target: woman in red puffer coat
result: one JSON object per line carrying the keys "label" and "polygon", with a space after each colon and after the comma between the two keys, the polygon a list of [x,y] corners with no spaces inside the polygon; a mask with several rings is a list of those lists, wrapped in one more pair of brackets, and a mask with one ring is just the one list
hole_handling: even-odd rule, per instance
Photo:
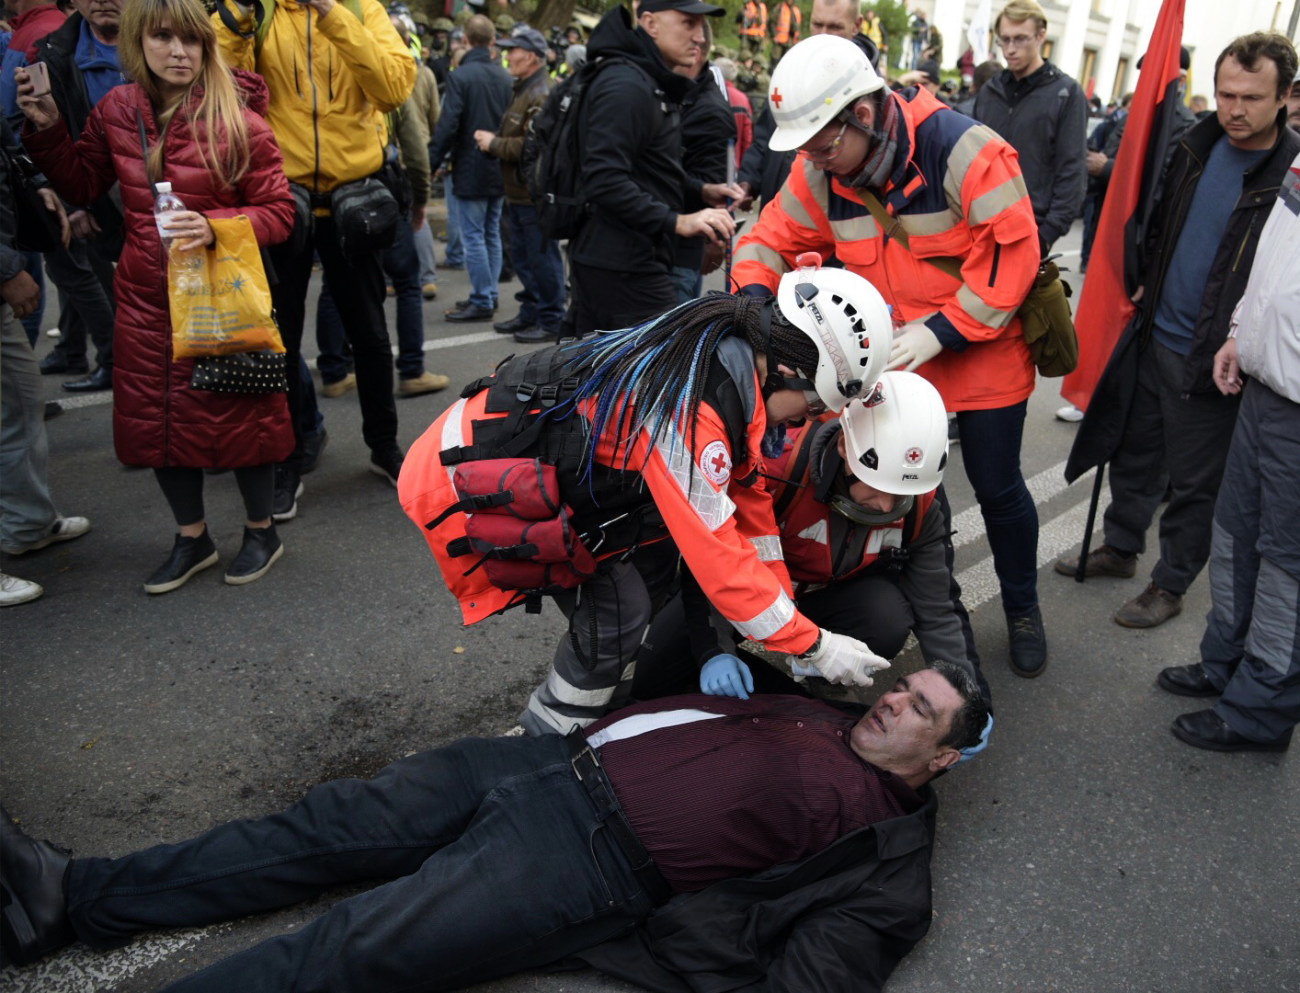
{"label": "woman in red puffer coat", "polygon": [[114,335],[114,439],[117,456],[127,465],[152,467],[179,527],[171,556],[145,583],[147,593],[167,593],[219,559],[206,525],[203,504],[203,468],[233,468],[248,514],[243,543],[224,579],[237,585],[259,579],[284,551],[271,519],[273,465],[287,457],[295,444],[285,395],[219,393],[191,388],[192,360],[173,360],[165,249],[153,213],[153,183],[168,181],[188,209],[169,215],[168,233],[179,250],[211,247],[215,241],[208,219],[248,215],[261,246],[282,242],[293,229],[294,207],[274,137],[259,113],[266,108],[267,92],[259,76],[228,69],[220,54],[212,27],[199,0],[128,0],[122,14],[118,47],[122,68],[136,83],[112,90],[93,111],[79,141],[72,143],[49,94],[37,96],[24,70],[17,70],[19,105],[30,122],[23,142],[65,200],[89,203],[119,181],[126,220],[126,243],[115,275],[117,314]]}

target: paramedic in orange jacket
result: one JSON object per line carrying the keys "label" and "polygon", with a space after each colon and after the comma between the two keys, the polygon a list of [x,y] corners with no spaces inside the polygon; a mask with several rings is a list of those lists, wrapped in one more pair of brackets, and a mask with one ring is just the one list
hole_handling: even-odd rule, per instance
{"label": "paramedic in orange jacket", "polygon": [[[765,460],[764,475],[773,498],[782,549],[799,610],[822,627],[858,638],[881,656],[893,659],[914,632],[927,661],[944,660],[961,665],[977,680],[986,699],[990,697],[952,571],[949,511],[939,489],[948,454],[947,421],[942,399],[932,385],[915,373],[886,372],[871,394],[849,402],[840,416],[826,414],[789,431],[781,452]],[[682,595],[654,619],[634,686],[634,696],[645,698],[696,691],[745,696],[747,692],[793,692],[776,666],[737,650],[735,637],[702,615],[698,597],[685,576]]]}
{"label": "paramedic in orange jacket", "polygon": [[505,362],[490,382],[475,384],[415,443],[399,480],[399,497],[409,516],[421,527],[468,624],[503,609],[521,594],[495,588],[474,561],[448,552],[467,531],[466,513],[444,514],[458,502],[451,475],[462,461],[498,457],[500,443],[522,436],[502,426],[511,415],[538,407],[519,384],[570,383],[547,409],[536,443],[511,453],[555,464],[574,527],[600,559],[596,572],[575,590],[552,592],[571,622],[545,682],[534,691],[520,720],[530,733],[567,732],[626,702],[637,647],[676,572],[678,549],[717,611],[742,634],[776,650],[799,654],[832,681],[870,685],[870,673],[888,664],[855,639],[823,631],[795,609],[766,490],[756,472],[768,426],[804,418],[812,405],[840,409],[848,398],[871,388],[886,359],[891,336],[888,313],[879,295],[866,281],[842,271],[805,269],[785,276],[775,308],[771,302],[712,294],[636,328],[595,335]]}
{"label": "paramedic in orange jacket", "polygon": [[[742,293],[768,293],[801,251],[833,252],[849,270],[869,278],[892,307],[896,329],[889,369],[918,370],[938,388],[948,409],[956,412],[966,471],[982,510],[1007,617],[1011,667],[1019,676],[1036,677],[1046,665],[1047,649],[1037,594],[1037,512],[1021,473],[1019,455],[1027,400],[1035,384],[1035,371],[1015,313],[1035,277],[1039,260],[1036,224],[1014,151],[990,130],[946,108],[922,88],[890,92],[857,46],[834,36],[816,36],[798,44],[773,74],[769,97],[777,126],[772,149],[799,148],[801,153],[781,191],[736,250],[733,276]],[[868,192],[877,196],[893,221],[884,235],[861,196]],[[924,260],[928,257],[956,258],[961,264],[960,280]]]}

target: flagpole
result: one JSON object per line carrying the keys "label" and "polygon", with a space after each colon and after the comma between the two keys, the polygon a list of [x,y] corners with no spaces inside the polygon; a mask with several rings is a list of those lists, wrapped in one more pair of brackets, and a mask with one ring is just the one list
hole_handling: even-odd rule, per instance
{"label": "flagpole", "polygon": [[1096,513],[1098,508],[1106,462],[1102,462],[1097,466],[1081,548],[1074,576],[1075,582],[1082,583],[1086,580],[1086,568],[1095,521]]}

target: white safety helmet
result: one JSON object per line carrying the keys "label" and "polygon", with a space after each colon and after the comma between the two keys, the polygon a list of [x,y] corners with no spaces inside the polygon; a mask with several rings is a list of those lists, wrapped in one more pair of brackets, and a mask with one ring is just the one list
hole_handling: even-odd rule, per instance
{"label": "white safety helmet", "polygon": [[949,442],[947,416],[941,396],[931,383],[916,373],[893,371],[884,373],[875,389],[847,405],[841,417],[846,447],[846,463],[855,477],[881,492],[898,495],[919,495],[934,489],[940,484],[947,461]]}
{"label": "white safety helmet", "polygon": [[771,77],[768,99],[776,125],[769,147],[774,151],[790,151],[798,148],[833,121],[840,112],[858,98],[881,89],[885,84],[861,49],[851,41],[835,35],[816,35],[798,43],[782,57]]}
{"label": "white safety helmet", "polygon": [[814,392],[827,409],[838,413],[849,399],[871,390],[887,363],[892,344],[893,327],[888,306],[874,286],[862,277],[844,269],[820,267],[820,256],[807,252],[796,260],[801,267],[782,276],[777,293],[777,305],[784,319],[803,332],[816,344],[818,359],[816,370],[797,369],[805,392]]}

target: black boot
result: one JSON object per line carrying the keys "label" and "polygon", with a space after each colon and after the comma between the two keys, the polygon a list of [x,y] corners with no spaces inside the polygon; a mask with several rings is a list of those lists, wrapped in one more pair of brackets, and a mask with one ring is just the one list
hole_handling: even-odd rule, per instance
{"label": "black boot", "polygon": [[0,916],[0,948],[3,960],[19,965],[26,965],[74,941],[76,937],[67,915],[63,881],[71,857],[46,841],[33,840],[13,822],[7,811],[0,807],[0,884],[3,906]]}
{"label": "black boot", "polygon": [[193,538],[177,535],[169,558],[144,584],[145,592],[152,594],[160,594],[169,592],[182,586],[196,573],[217,563],[219,556],[206,527],[202,534]]}
{"label": "black boot", "polygon": [[250,583],[262,577],[283,553],[283,546],[273,522],[269,527],[252,529],[245,526],[242,546],[225,576],[225,583],[233,585]]}

